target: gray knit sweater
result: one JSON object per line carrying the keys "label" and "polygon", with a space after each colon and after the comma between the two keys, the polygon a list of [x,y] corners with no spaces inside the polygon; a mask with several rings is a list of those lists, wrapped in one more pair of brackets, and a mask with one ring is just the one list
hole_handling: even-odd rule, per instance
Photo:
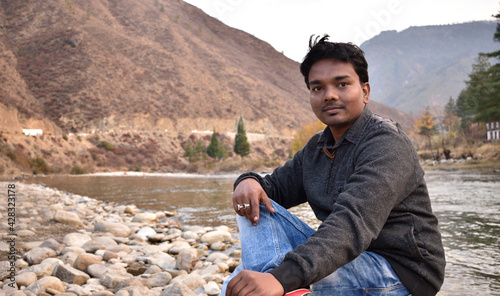
{"label": "gray knit sweater", "polygon": [[[287,291],[306,286],[320,280],[354,259],[366,250],[377,253],[389,261],[409,291],[414,295],[434,295],[439,291],[444,279],[445,258],[441,238],[437,225],[437,218],[433,215],[423,172],[412,144],[407,136],[395,122],[383,119],[367,108],[336,144],[328,127],[311,138],[307,145],[295,155],[293,159],[263,178],[257,174],[247,173],[240,176],[235,182],[235,186],[244,178],[252,177],[259,181],[269,197],[287,209],[308,201],[316,216],[322,223],[319,228],[306,242],[287,254],[284,263],[271,271]],[[335,158],[328,157],[323,148],[327,148],[330,155],[335,150]]]}

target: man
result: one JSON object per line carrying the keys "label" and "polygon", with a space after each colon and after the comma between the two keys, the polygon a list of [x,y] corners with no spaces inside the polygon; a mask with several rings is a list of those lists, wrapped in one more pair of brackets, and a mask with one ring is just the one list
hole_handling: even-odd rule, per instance
{"label": "man", "polygon": [[[436,218],[433,214],[423,172],[411,141],[396,123],[373,114],[366,106],[369,100],[368,66],[361,49],[351,44],[329,42],[326,34],[321,40],[310,40],[310,49],[301,65],[301,70],[310,93],[310,101],[313,112],[327,126],[324,131],[313,136],[303,149],[296,153],[293,159],[264,177],[254,173],[243,174],[236,180],[233,198],[233,206],[238,215],[242,249],[242,262],[225,283],[221,295],[233,296],[254,295],[282,295],[298,288],[311,288],[315,295],[409,295],[420,296],[435,295],[441,287],[444,277],[445,258]],[[307,201],[322,224],[316,231],[285,210]]]}

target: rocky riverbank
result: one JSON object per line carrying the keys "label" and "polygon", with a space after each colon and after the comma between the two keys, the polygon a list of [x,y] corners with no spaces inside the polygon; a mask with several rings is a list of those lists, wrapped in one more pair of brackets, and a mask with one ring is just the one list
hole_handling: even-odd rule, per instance
{"label": "rocky riverbank", "polygon": [[60,191],[34,184],[26,184],[19,182],[0,182],[3,197],[0,203],[0,295],[21,295],[102,296],[114,295],[127,296],[218,295],[223,282],[239,263],[240,254],[238,241],[228,227],[181,226],[172,214],[164,211],[150,212],[143,211],[132,205],[119,205]]}

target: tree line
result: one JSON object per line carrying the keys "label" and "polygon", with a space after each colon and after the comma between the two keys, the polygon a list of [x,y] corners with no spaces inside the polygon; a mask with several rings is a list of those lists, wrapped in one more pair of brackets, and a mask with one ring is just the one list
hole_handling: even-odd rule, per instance
{"label": "tree line", "polygon": [[[184,148],[185,151],[183,156],[187,158],[190,162],[194,162],[198,161],[202,159],[207,159],[207,156],[212,158],[216,160],[220,160],[228,156],[226,148],[223,144],[219,139],[220,135],[219,135],[214,128],[211,139],[210,143],[206,148],[200,140],[194,146],[189,140],[186,144]],[[247,138],[243,120],[242,116],[240,116],[237,126],[237,132],[235,136],[235,140],[233,150],[235,153],[243,157],[250,154],[250,146]]]}
{"label": "tree line", "polygon": [[[431,110],[428,105],[423,113],[417,119],[414,126],[416,133],[423,136],[427,139],[428,145],[434,159],[440,159],[439,147],[435,153],[432,147],[432,139],[438,136],[444,157],[450,159],[450,148],[459,145],[471,145],[478,141],[484,141],[485,137],[485,124],[492,121],[496,121],[500,120],[500,61],[500,50],[488,53],[480,53],[472,67],[472,71],[468,76],[468,80],[465,81],[466,87],[461,91],[455,101],[451,96],[443,111]],[[493,37],[494,41],[500,42],[500,22],[499,22]],[[492,59],[498,61],[493,66],[491,63]],[[495,17],[500,21],[500,12]]]}

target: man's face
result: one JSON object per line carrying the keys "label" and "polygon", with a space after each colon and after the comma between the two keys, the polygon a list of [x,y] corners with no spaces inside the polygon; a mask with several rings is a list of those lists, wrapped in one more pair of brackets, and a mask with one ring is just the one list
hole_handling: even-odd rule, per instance
{"label": "man's face", "polygon": [[313,64],[309,72],[310,94],[310,101],[313,111],[320,121],[329,126],[336,141],[342,136],[342,135],[362,113],[365,105],[369,102],[370,87],[368,83],[361,84],[359,78],[352,65],[352,64],[333,59],[320,60]]}

